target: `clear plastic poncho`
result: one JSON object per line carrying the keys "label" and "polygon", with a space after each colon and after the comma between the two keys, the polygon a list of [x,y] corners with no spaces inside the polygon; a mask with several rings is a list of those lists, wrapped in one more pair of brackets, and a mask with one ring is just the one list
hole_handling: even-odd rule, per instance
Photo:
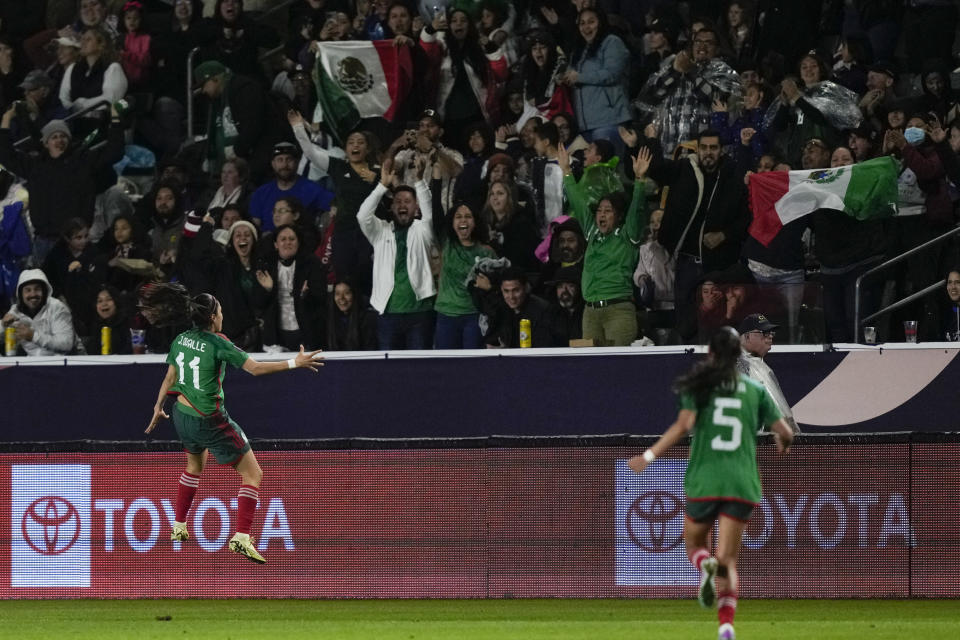
{"label": "clear plastic poncho", "polygon": [[[818,111],[823,115],[831,126],[840,131],[854,129],[859,126],[862,120],[862,114],[859,107],[859,99],[856,93],[832,81],[822,81],[812,87],[801,91],[801,96]],[[778,96],[769,107],[764,117],[763,126],[765,130],[770,128],[783,102],[782,98]]]}
{"label": "clear plastic poncho", "polygon": [[[742,99],[742,83],[736,71],[724,61],[715,58],[696,66],[694,73],[683,75],[667,94],[659,97],[657,87],[663,77],[673,72],[674,56],[669,56],[662,64],[660,70],[649,78],[633,106],[642,114],[652,114],[654,124],[660,133],[660,139],[665,155],[670,155],[675,147],[684,141],[692,138],[709,124],[709,118],[712,111],[712,99],[720,98],[735,104]],[[703,78],[713,89],[713,98],[705,100],[696,94],[695,78]]]}

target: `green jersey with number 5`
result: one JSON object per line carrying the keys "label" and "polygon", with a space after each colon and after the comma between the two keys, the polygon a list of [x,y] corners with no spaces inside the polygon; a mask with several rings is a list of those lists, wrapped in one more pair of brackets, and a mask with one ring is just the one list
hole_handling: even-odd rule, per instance
{"label": "green jersey with number 5", "polygon": [[782,416],[764,387],[759,383],[741,374],[738,380],[736,390],[716,390],[707,403],[698,409],[691,394],[680,395],[680,408],[697,412],[684,484],[686,496],[692,499],[734,499],[758,504],[762,498],[760,481],[756,458],[756,435],[760,426],[769,426]]}
{"label": "green jersey with number 5", "polygon": [[249,356],[222,335],[199,329],[192,329],[178,335],[171,345],[166,362],[176,369],[175,382],[170,391],[185,396],[191,407],[201,415],[210,415],[222,409],[224,401],[222,382],[225,372],[224,363],[241,368]]}

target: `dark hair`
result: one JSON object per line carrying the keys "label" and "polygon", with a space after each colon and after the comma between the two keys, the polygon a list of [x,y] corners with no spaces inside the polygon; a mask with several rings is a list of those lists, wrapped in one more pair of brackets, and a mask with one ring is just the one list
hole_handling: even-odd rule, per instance
{"label": "dark hair", "polygon": [[819,78],[821,82],[830,78],[830,68],[823,58],[815,51],[810,51],[799,58],[797,62],[797,67],[798,71],[804,59],[809,58],[815,61],[818,66],[819,72]]}
{"label": "dark hair", "polygon": [[397,186],[392,189],[392,195],[395,197],[397,193],[404,192],[408,192],[413,195],[416,200],[416,191],[414,187],[404,184],[402,184]]}
{"label": "dark hair", "polygon": [[454,220],[455,214],[460,207],[464,207],[469,210],[474,220],[475,226],[470,238],[475,243],[487,243],[487,226],[482,220],[480,215],[468,201],[464,200],[458,200],[453,205],[448,212],[446,219],[445,231],[450,245],[454,247],[459,247],[461,243],[456,233]]}
{"label": "dark hair", "polygon": [[64,241],[69,241],[72,235],[83,229],[87,229],[91,226],[86,221],[78,217],[74,217],[67,220],[61,227],[61,236]]}
{"label": "dark hair", "polygon": [[207,329],[212,326],[211,318],[221,305],[213,295],[205,293],[192,297],[184,286],[178,283],[151,283],[141,286],[138,295],[139,299],[138,307],[145,318],[153,325],[159,327],[183,325],[189,323],[198,328]]}
{"label": "dark hair", "polygon": [[698,132],[697,139],[698,145],[704,137],[715,137],[719,139],[721,138],[721,134],[716,130],[711,128],[707,128]]}
{"label": "dark hair", "polygon": [[616,155],[616,149],[613,144],[613,143],[608,140],[600,138],[602,139],[595,139],[593,143],[598,154],[601,162],[607,162]]}
{"label": "dark hair", "polygon": [[479,35],[476,24],[468,12],[464,9],[450,7],[447,12],[448,23],[452,21],[453,15],[459,12],[464,14],[467,18],[467,31],[463,41],[459,41],[453,37],[446,37],[447,54],[451,57],[455,75],[461,63],[468,64],[473,70],[485,83],[489,79],[490,71],[485,52],[479,41]]}
{"label": "dark hair", "polygon": [[674,384],[674,392],[679,393],[689,393],[693,396],[698,409],[704,406],[715,391],[722,390],[732,391],[736,389],[736,382],[738,377],[737,362],[741,352],[740,336],[735,329],[725,325],[713,333],[709,342],[709,357],[700,361],[687,373],[677,378]]}
{"label": "dark hair", "polygon": [[474,133],[479,133],[484,141],[484,149],[481,157],[488,157],[496,150],[494,133],[490,126],[483,122],[478,122],[467,127],[465,133],[465,148],[469,150],[469,140]]}
{"label": "dark hair", "polygon": [[501,284],[507,281],[518,281],[521,285],[526,286],[528,283],[528,279],[526,273],[522,268],[515,266],[510,266],[502,271],[500,275],[500,280]]}
{"label": "dark hair", "polygon": [[95,307],[100,294],[104,292],[108,293],[115,303],[115,317],[120,317],[126,314],[126,300],[120,290],[113,285],[104,283],[95,288],[91,302]]}
{"label": "dark hair", "polygon": [[579,127],[576,119],[572,114],[565,112],[558,112],[550,120],[550,122],[555,124],[554,120],[558,117],[563,117],[569,125],[570,135],[571,142],[579,133]]}
{"label": "dark hair", "polygon": [[359,134],[363,136],[367,144],[367,151],[366,160],[368,164],[372,166],[378,163],[381,150],[381,143],[378,137],[369,130],[355,129],[348,133],[344,141],[344,147],[346,144],[346,140],[351,136],[355,134]]}
{"label": "dark hair", "polygon": [[295,233],[298,243],[298,248],[297,253],[300,254],[304,249],[304,242],[302,230],[298,225],[288,224],[284,224],[275,228],[272,237],[273,241],[276,242],[278,237],[281,232],[288,229]]}
{"label": "dark hair", "polygon": [[[594,57],[598,54],[601,44],[610,33],[608,20],[605,12],[595,7],[582,9],[578,14],[576,22],[577,30],[576,40],[570,60],[576,61],[583,57],[584,59]],[[579,31],[579,25],[581,17],[587,12],[593,13],[597,17],[599,25],[598,29],[593,41],[588,45]]]}
{"label": "dark hair", "polygon": [[[526,40],[524,48],[524,58],[522,64],[523,95],[525,99],[532,100],[537,104],[550,96],[546,95],[548,90],[552,85],[557,72],[558,61],[559,57],[556,45],[548,43],[553,39],[546,33],[535,32]],[[531,50],[535,44],[543,44],[549,49],[543,68],[537,66],[533,59]]]}
{"label": "dark hair", "polygon": [[297,215],[297,220],[301,220],[305,211],[304,206],[300,199],[294,196],[282,196],[275,201],[274,206],[280,201],[286,202],[291,210],[291,212]]}
{"label": "dark hair", "polygon": [[608,201],[615,212],[616,219],[618,225],[622,223],[625,217],[628,204],[626,196],[623,192],[611,192],[599,198],[593,209],[594,216],[601,202]]}
{"label": "dark hair", "polygon": [[559,131],[556,125],[551,122],[546,122],[538,125],[535,135],[542,139],[546,139],[551,146],[557,146],[559,143]]}
{"label": "dark hair", "polygon": [[[362,294],[351,277],[346,276],[337,278],[335,285],[329,298],[327,324],[326,328],[327,336],[326,348],[333,350],[341,349],[350,350],[356,350],[361,349],[360,324],[362,315],[366,305],[366,301],[361,299]],[[341,313],[335,302],[335,288],[343,283],[350,288],[354,298],[353,304],[347,314],[347,329],[344,343],[340,344],[337,339],[337,327],[340,321],[338,315]]]}

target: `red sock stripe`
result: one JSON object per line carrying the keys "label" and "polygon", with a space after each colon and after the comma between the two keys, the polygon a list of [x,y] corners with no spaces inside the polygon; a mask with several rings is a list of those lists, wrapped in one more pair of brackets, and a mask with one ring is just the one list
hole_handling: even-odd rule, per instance
{"label": "red sock stripe", "polygon": [[688,556],[691,563],[699,570],[703,561],[711,556],[708,550],[704,548],[698,548],[690,552]]}
{"label": "red sock stripe", "polygon": [[179,483],[183,485],[193,487],[195,488],[199,486],[199,476],[195,476],[187,473],[183,473],[180,478]]}
{"label": "red sock stripe", "polygon": [[242,485],[238,492],[238,496],[244,496],[249,497],[255,499],[259,499],[259,492],[257,488],[250,486],[246,485]]}
{"label": "red sock stripe", "polygon": [[737,604],[737,591],[724,591],[718,593],[718,620],[720,624],[733,623]]}

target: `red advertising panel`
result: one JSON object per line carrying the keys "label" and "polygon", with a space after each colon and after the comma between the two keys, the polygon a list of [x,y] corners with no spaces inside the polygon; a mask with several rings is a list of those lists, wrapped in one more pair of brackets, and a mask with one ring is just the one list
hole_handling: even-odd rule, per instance
{"label": "red advertising panel", "polygon": [[[208,466],[188,519],[192,539],[184,543],[169,542],[176,482],[183,467],[182,453],[0,454],[0,513],[0,558],[0,598],[86,597],[429,597],[433,598],[691,596],[698,578],[687,562],[682,543],[684,449],[657,460],[643,476],[631,473],[624,462],[635,451],[624,448],[564,448],[371,450],[262,452],[257,455],[266,474],[252,534],[268,564],[257,566],[226,550],[236,523],[237,475],[228,468]],[[813,597],[960,596],[948,559],[960,556],[960,479],[957,444],[846,444],[798,448],[787,457],[761,446],[764,499],[750,523],[740,566],[743,597]]]}

